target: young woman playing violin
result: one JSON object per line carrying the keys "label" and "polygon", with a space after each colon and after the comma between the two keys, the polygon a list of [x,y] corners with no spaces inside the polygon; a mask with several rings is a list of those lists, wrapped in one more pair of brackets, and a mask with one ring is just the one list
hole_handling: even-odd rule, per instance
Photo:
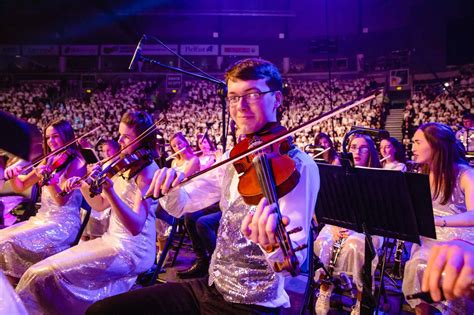
{"label": "young woman playing violin", "polygon": [[[71,177],[84,175],[86,171],[85,161],[81,157],[76,144],[72,144],[64,151],[43,161],[26,175],[22,175],[22,168],[18,166],[8,167],[4,173],[5,178],[10,180],[14,190],[19,191],[25,190],[37,183],[42,182],[41,206],[36,215],[32,217],[27,221],[0,230],[0,267],[14,284],[30,266],[50,256],[69,248],[77,236],[80,226],[80,207],[82,198],[79,192],[62,197],[58,195],[61,184]],[[68,142],[74,139],[74,132],[69,122],[62,120],[49,123],[45,133],[45,153],[59,149]]]}
{"label": "young woman playing violin", "polygon": [[[284,289],[284,274],[274,269],[274,262],[281,261],[283,254],[276,238],[276,204],[271,204],[263,197],[256,207],[246,204],[238,189],[239,176],[233,165],[217,168],[209,174],[179,187],[171,188],[183,180],[184,174],[173,169],[164,168],[155,173],[153,182],[148,192],[158,197],[162,191],[165,196],[159,200],[166,210],[177,217],[187,212],[193,212],[219,201],[222,212],[216,247],[210,263],[209,278],[177,283],[168,283],[134,291],[98,302],[88,309],[87,314],[114,314],[145,313],[150,310],[158,314],[278,314],[281,307],[290,307],[289,297]],[[277,125],[277,110],[283,99],[281,77],[275,65],[260,59],[244,59],[235,64],[225,73],[228,87],[227,102],[231,117],[242,133],[253,139],[261,133],[271,134],[269,126]],[[294,163],[300,179],[293,189],[279,199],[280,210],[289,228],[301,226],[303,230],[293,235],[291,241],[296,245],[306,244],[309,227],[319,187],[319,176],[316,164],[309,156],[292,146],[287,155]],[[296,255],[302,262],[305,250]],[[226,151],[224,158],[230,155]]]}
{"label": "young woman playing violin", "polygon": [[[135,282],[137,275],[149,269],[154,262],[155,250],[155,204],[150,200],[142,200],[141,196],[148,189],[157,166],[153,161],[155,144],[156,136],[152,131],[147,137],[123,150],[119,160],[112,163],[110,168],[104,168],[104,173],[98,165],[93,173],[94,180],[102,183],[102,193],[91,198],[89,185],[78,177],[71,178],[62,185],[65,191],[73,194],[81,192],[93,209],[100,211],[111,207],[110,225],[104,235],[99,238],[78,244],[78,245],[42,261],[29,268],[21,279],[17,287],[18,294],[31,314],[37,313],[58,314],[83,314],[86,308],[95,301],[109,296],[128,291]],[[119,127],[119,143],[122,148],[126,147],[144,131],[153,126],[152,118],[144,112],[126,112],[122,118]],[[138,152],[145,152],[140,159],[135,159]],[[119,164],[121,169],[113,168]],[[94,176],[100,172],[101,177]],[[128,160],[133,162],[127,165]]]}

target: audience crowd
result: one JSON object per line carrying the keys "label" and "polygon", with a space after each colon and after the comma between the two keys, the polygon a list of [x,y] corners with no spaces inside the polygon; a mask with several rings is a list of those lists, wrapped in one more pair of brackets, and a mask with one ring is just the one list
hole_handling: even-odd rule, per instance
{"label": "audience crowd", "polygon": [[[69,120],[79,135],[97,126],[104,126],[89,139],[92,144],[96,143],[101,139],[117,138],[117,124],[122,114],[129,109],[147,110],[155,119],[166,118],[161,127],[165,140],[180,130],[193,144],[198,133],[204,133],[207,128],[211,138],[220,145],[222,130],[221,104],[215,85],[202,81],[184,81],[181,90],[163,103],[159,94],[164,92],[157,81],[134,81],[130,79],[107,84],[102,82],[93,92],[77,97],[64,97],[60,82],[56,81],[45,81],[21,83],[0,91],[0,109],[11,113],[43,128],[50,120],[62,118]],[[293,128],[338,106],[359,97],[371,89],[372,85],[367,79],[341,80],[333,79],[331,83],[332,91],[328,80],[307,80],[290,78],[286,80],[284,104],[281,108],[281,123],[288,128]],[[461,124],[463,112],[472,107],[472,98],[474,86],[474,76],[465,75],[448,81],[449,86],[441,88],[437,85],[420,85],[406,105],[402,127],[404,144],[409,152],[410,140],[413,132],[423,122],[439,122],[455,127]],[[372,128],[383,128],[385,113],[382,94],[377,99],[340,114],[296,135],[295,142],[301,148],[314,143],[315,136],[320,132],[328,134],[332,139],[337,150],[341,150],[340,146],[344,135],[354,125]],[[230,132],[226,143],[233,144]]]}

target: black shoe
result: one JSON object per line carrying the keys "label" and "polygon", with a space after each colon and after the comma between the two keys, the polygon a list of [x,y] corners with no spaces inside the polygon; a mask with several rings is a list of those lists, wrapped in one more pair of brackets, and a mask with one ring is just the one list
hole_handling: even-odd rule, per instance
{"label": "black shoe", "polygon": [[208,261],[196,260],[193,265],[189,268],[185,270],[177,272],[177,276],[182,279],[198,278],[206,276],[208,273],[209,265]]}

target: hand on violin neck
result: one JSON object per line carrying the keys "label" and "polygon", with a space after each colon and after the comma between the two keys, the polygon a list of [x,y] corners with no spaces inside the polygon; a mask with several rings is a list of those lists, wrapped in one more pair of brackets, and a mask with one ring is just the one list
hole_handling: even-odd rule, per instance
{"label": "hand on violin neck", "polygon": [[34,170],[36,175],[41,179],[42,179],[46,176],[51,173],[51,170],[49,166],[47,165],[40,165],[34,168]]}
{"label": "hand on violin neck", "polygon": [[68,178],[66,181],[64,181],[61,188],[63,192],[69,193],[74,190],[77,189],[81,189],[84,183],[81,179],[81,177],[76,176]]}
{"label": "hand on violin neck", "polygon": [[[269,204],[266,198],[262,198],[254,211],[250,211],[244,218],[241,225],[241,233],[248,239],[264,248],[275,248],[279,245],[276,235],[276,231],[278,219],[276,211],[276,204]],[[286,227],[290,221],[288,217],[283,217],[283,223]]]}
{"label": "hand on violin neck", "polygon": [[184,173],[177,171],[173,168],[169,168],[163,167],[165,168],[160,169],[155,172],[150,186],[145,195],[145,197],[152,197],[156,199],[167,193],[171,188],[176,186],[183,181],[185,177]]}
{"label": "hand on violin neck", "polygon": [[110,195],[110,194],[114,193],[114,188],[113,190],[114,185],[113,181],[110,178],[106,177],[103,180],[102,187],[103,191],[106,195]]}

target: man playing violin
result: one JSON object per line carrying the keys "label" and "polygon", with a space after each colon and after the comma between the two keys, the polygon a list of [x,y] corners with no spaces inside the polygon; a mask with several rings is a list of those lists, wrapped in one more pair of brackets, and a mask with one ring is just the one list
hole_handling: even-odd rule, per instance
{"label": "man playing violin", "polygon": [[[275,272],[273,263],[282,261],[283,255],[275,236],[276,219],[275,206],[262,198],[256,207],[247,205],[238,191],[239,176],[232,165],[213,169],[206,175],[175,188],[185,176],[176,170],[163,168],[156,172],[148,192],[156,197],[165,194],[159,201],[169,213],[177,217],[183,214],[199,210],[219,201],[222,212],[216,247],[211,259],[209,270],[209,278],[177,283],[168,283],[138,290],[106,299],[95,304],[88,309],[88,314],[124,314],[128,313],[179,314],[279,314],[282,307],[290,307],[289,297],[284,289],[284,272]],[[227,103],[231,116],[241,133],[250,137],[271,129],[277,122],[277,111],[283,99],[281,77],[276,67],[269,62],[259,59],[246,59],[238,62],[228,69],[225,76],[228,87]],[[288,153],[294,162],[299,173],[299,180],[293,189],[279,199],[279,207],[288,229],[300,226],[303,230],[290,236],[293,246],[306,244],[312,215],[319,186],[319,173],[316,165],[308,155],[293,147]],[[301,263],[304,259],[305,251],[295,254]],[[223,158],[229,157],[229,152],[225,152]]]}
{"label": "man playing violin", "polygon": [[[110,223],[107,230],[101,237],[82,243],[38,263],[29,268],[21,279],[17,287],[17,292],[31,314],[83,314],[88,306],[99,299],[128,291],[135,282],[137,275],[149,269],[153,265],[155,254],[155,213],[156,203],[151,200],[142,200],[142,196],[149,187],[154,173],[158,168],[153,160],[156,138],[153,121],[149,115],[143,112],[126,112],[122,117],[119,127],[119,143],[122,149],[118,160],[113,160],[111,165],[120,165],[120,169],[104,166],[104,171],[99,165],[94,169],[92,178],[86,182],[101,183],[97,188],[103,191],[92,197],[89,186],[81,177],[70,177],[63,185],[64,191],[70,194],[82,193],[92,208],[100,212],[111,207]],[[152,131],[140,141],[134,141],[146,130]],[[143,159],[133,159],[137,151],[144,152]],[[102,176],[95,176],[98,172]]]}
{"label": "man playing violin", "polygon": [[[54,171],[51,167],[54,161],[59,161],[64,152],[48,158],[30,171],[25,174],[24,173],[29,170],[19,165],[25,163],[15,164],[6,168],[2,177],[9,181],[14,190],[20,192],[29,188],[41,181],[44,182],[41,197],[41,206],[36,215],[32,217],[27,221],[0,230],[0,268],[12,283],[16,283],[28,268],[34,264],[50,256],[69,248],[77,236],[80,226],[80,207],[82,198],[79,192],[62,197],[57,194],[61,190],[60,185],[71,177],[84,175],[86,171],[85,162],[79,152],[77,145],[73,143],[67,150],[73,157],[64,159],[63,164],[57,165]],[[62,120],[50,122],[45,131],[45,154],[61,148],[68,142],[74,139],[74,132],[69,122]],[[48,177],[48,181],[43,181],[44,177]]]}

